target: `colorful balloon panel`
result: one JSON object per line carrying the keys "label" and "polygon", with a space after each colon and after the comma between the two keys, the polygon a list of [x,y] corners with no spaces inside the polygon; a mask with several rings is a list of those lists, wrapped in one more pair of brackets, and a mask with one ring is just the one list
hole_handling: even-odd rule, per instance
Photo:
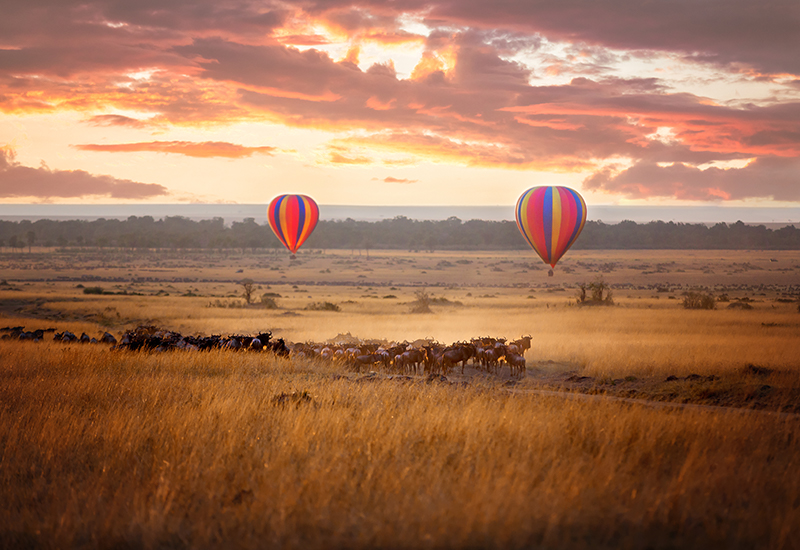
{"label": "colorful balloon panel", "polygon": [[554,268],[557,262],[572,245],[580,234],[585,224],[587,212],[585,203],[580,194],[569,188],[557,186],[543,186],[530,189],[521,195],[516,206],[516,219],[518,228],[529,244],[545,262]]}
{"label": "colorful balloon panel", "polygon": [[294,254],[313,231],[319,219],[319,209],[315,201],[308,196],[300,195],[285,194],[275,197],[271,202],[267,210],[269,224],[276,236],[287,249]]}

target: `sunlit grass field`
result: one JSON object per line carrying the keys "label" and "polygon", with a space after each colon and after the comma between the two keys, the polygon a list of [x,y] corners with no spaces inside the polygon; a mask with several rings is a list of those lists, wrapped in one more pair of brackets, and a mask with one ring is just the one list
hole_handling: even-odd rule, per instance
{"label": "sunlit grass field", "polygon": [[[390,342],[432,338],[446,343],[482,336],[533,336],[526,377],[514,381],[471,371],[443,383],[378,375],[370,378],[340,365],[250,353],[137,353],[112,351],[106,346],[53,343],[0,340],[0,547],[391,548],[797,548],[800,522],[800,419],[792,413],[800,410],[800,315],[800,254],[792,252],[586,252],[572,255],[551,278],[528,254],[404,252],[300,254],[293,263],[286,256],[155,253],[5,254],[0,261],[0,326],[49,327],[97,336],[150,323],[187,334],[251,334],[265,330],[293,342],[334,340],[342,334]],[[601,278],[612,286],[614,306],[578,307],[575,284]],[[691,290],[729,298],[714,310],[684,310],[682,293]],[[706,409],[654,407],[609,398],[628,396],[726,406]],[[609,395],[597,401],[536,393],[540,387]],[[418,290],[437,298],[431,314],[409,313]],[[244,306],[242,279],[254,280],[254,304]],[[341,311],[312,311],[308,305],[328,300]],[[592,380],[587,388],[568,385],[569,375]],[[277,310],[259,304],[265,292],[274,297]],[[122,295],[83,293],[91,285]],[[730,302],[747,302],[753,309],[728,309]],[[692,373],[709,381],[684,381]]]}
{"label": "sunlit grass field", "polygon": [[[793,548],[800,520],[798,467],[800,423],[763,414],[657,410],[611,402],[590,403],[515,393],[488,381],[465,386],[391,380],[357,382],[322,365],[239,353],[155,354],[114,353],[93,347],[46,344],[2,344],[3,382],[0,391],[0,482],[4,496],[0,505],[2,547],[168,547],[315,548],[407,547]],[[279,404],[275,397],[293,392],[310,398]]]}

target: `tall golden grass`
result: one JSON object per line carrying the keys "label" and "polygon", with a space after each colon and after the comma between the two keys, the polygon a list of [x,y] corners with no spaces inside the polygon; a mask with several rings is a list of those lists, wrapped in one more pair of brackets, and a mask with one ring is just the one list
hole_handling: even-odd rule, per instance
{"label": "tall golden grass", "polygon": [[[547,371],[551,361],[591,376],[652,376],[656,375],[721,374],[753,364],[800,374],[800,319],[796,304],[761,302],[751,311],[720,309],[712,311],[683,310],[678,300],[619,298],[617,307],[583,308],[576,306],[571,292],[526,299],[529,290],[501,289],[487,298],[478,296],[474,289],[440,290],[435,294],[460,302],[462,306],[435,306],[433,315],[409,314],[412,292],[408,289],[379,292],[397,294],[397,299],[363,298],[365,290],[350,288],[314,288],[297,296],[288,285],[271,289],[285,297],[276,299],[282,309],[208,307],[209,297],[85,296],[75,294],[49,297],[43,306],[70,317],[103,324],[89,328],[85,321],[79,325],[81,331],[111,330],[117,333],[140,324],[154,324],[189,334],[251,334],[268,329],[291,341],[325,341],[347,332],[360,337],[404,341],[430,337],[446,343],[483,336],[519,337],[530,333],[534,345],[527,355],[529,366]],[[306,311],[305,306],[320,299],[340,304],[342,312]],[[57,326],[72,326],[73,320]],[[31,321],[19,321],[32,327]]]}
{"label": "tall golden grass", "polygon": [[[260,548],[472,547],[547,548],[796,548],[800,515],[800,421],[759,413],[658,410],[612,402],[583,402],[512,393],[488,381],[458,386],[394,380],[364,381],[321,364],[239,353],[121,353],[90,346],[1,342],[0,347],[0,543],[1,547]],[[305,391],[313,400],[276,404],[275,395]]]}

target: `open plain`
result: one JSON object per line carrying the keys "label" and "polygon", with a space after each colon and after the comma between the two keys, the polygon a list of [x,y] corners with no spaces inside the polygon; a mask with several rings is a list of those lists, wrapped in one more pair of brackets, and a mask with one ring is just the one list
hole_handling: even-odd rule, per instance
{"label": "open plain", "polygon": [[[189,334],[254,334],[267,330],[291,343],[365,339],[387,344],[425,339],[448,343],[480,337],[533,337],[524,377],[487,373],[471,365],[448,374],[447,382],[376,368],[372,375],[326,360],[229,351],[156,353],[112,350],[106,345],[0,340],[0,547],[208,547],[357,548],[361,547],[722,548],[797,548],[800,520],[800,252],[732,251],[573,251],[560,263],[553,278],[531,252],[306,251],[294,259],[271,252],[207,252],[34,249],[32,253],[0,254],[0,326],[117,335],[144,324]],[[613,304],[578,305],[578,286],[601,282],[610,288]],[[684,309],[687,292],[713,297],[714,309]],[[421,294],[427,295],[433,313],[410,313]],[[247,282],[252,284],[252,304],[241,297]]]}

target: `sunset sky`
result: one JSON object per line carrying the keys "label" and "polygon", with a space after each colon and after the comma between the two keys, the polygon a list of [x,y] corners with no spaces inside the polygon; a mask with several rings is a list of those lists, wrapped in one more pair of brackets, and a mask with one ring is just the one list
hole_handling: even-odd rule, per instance
{"label": "sunset sky", "polygon": [[581,192],[589,204],[708,204],[798,206],[800,192],[800,2],[737,0],[449,0],[346,0],[281,2],[237,0],[45,0],[3,3],[0,21],[0,203],[224,202],[265,204],[278,193],[306,193],[322,204],[487,205],[513,203],[522,192],[535,185],[567,185]]}

